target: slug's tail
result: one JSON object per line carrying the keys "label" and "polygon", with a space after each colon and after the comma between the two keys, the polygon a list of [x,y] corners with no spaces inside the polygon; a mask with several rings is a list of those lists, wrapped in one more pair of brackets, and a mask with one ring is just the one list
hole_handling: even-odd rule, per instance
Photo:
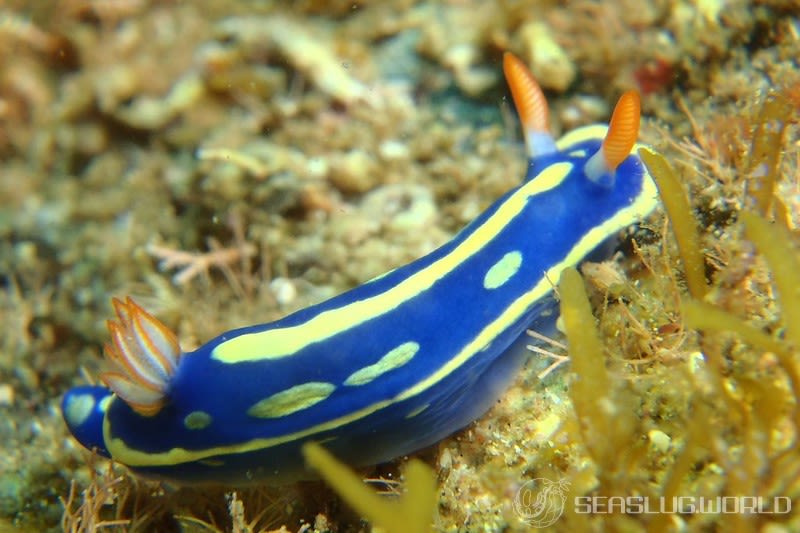
{"label": "slug's tail", "polygon": [[86,448],[90,450],[94,449],[99,454],[105,457],[111,457],[105,445],[103,435],[103,421],[105,412],[112,397],[112,392],[105,387],[95,386],[82,386],[70,389],[63,398],[61,407],[64,420],[73,436]]}
{"label": "slug's tail", "polygon": [[115,298],[112,302],[118,319],[107,323],[113,341],[105,346],[106,357],[115,365],[116,370],[102,373],[99,378],[135,411],[144,416],[152,416],[158,413],[165,403],[167,390],[171,376],[175,373],[181,355],[181,351],[176,335],[157,319],[148,313],[129,297],[124,302]]}

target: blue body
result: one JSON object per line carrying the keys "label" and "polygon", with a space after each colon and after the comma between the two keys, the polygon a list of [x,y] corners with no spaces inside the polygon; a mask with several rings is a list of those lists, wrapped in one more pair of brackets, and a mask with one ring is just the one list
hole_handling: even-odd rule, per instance
{"label": "blue body", "polygon": [[[596,129],[588,128],[559,144],[560,150],[531,161],[525,181],[502,197],[449,242],[428,255],[343,294],[272,323],[236,329],[220,335],[184,357],[170,383],[167,405],[154,416],[140,416],[118,397],[101,402],[112,393],[103,387],[76,387],[64,399],[65,414],[76,399],[94,398],[94,410],[77,424],[64,415],[74,435],[86,446],[94,448],[143,474],[179,482],[282,482],[307,476],[300,453],[301,443],[314,439],[351,465],[375,464],[430,445],[470,423],[486,411],[500,395],[525,357],[525,329],[550,330],[558,312],[551,289],[562,269],[578,263],[623,228],[650,212],[655,202],[655,190],[639,158],[631,155],[620,165],[610,187],[587,180],[582,170],[587,157],[598,150],[603,136]],[[317,316],[393,291],[412,276],[423,276],[456,253],[467,240],[480,247],[425,288],[378,314],[356,317],[358,322],[286,356],[269,358],[247,353],[241,362],[221,361],[214,350],[237,337],[291,327],[302,328]],[[248,412],[259,400],[298,384],[322,382],[336,388],[325,398],[309,406],[278,417],[258,418]],[[409,341],[420,347],[410,360],[357,387],[344,384],[354,370],[372,366],[380,356]],[[524,196],[524,207],[512,216],[499,217],[532,183],[560,176],[556,185]],[[211,421],[206,427],[190,429],[184,422],[190,413],[200,411]],[[488,240],[477,239],[491,227]],[[509,253],[515,260],[501,261]]]}

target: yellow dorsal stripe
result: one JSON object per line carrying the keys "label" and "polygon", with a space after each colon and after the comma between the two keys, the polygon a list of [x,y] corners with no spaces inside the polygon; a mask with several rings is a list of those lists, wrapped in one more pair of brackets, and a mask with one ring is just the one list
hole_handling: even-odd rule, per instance
{"label": "yellow dorsal stripe", "polygon": [[507,199],[499,209],[450,253],[383,293],[320,313],[304,323],[288,327],[241,335],[222,343],[215,348],[212,355],[214,359],[230,364],[242,362],[275,359],[291,356],[309,345],[326,339],[351,328],[366,320],[383,315],[426,290],[480,250],[506,227],[511,220],[523,211],[530,197],[557,187],[571,172],[573,164],[563,162],[551,165],[533,180],[523,186]]}

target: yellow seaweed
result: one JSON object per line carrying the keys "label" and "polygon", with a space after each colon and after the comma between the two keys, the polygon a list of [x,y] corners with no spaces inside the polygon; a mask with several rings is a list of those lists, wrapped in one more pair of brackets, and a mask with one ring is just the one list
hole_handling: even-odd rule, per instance
{"label": "yellow seaweed", "polygon": [[734,315],[707,303],[689,299],[682,304],[682,314],[688,326],[696,329],[720,331],[734,331],[745,341],[755,347],[776,353],[786,351],[784,346],[769,335],[745,323],[739,318]]}
{"label": "yellow seaweed", "polygon": [[745,226],[745,236],[754,243],[757,249],[765,258],[773,275],[785,323],[787,340],[792,343],[795,350],[800,346],[800,258],[786,229],[778,225],[772,225],[763,218],[753,213],[743,211],[741,218]]}
{"label": "yellow seaweed", "polygon": [[621,452],[629,442],[635,423],[629,391],[622,389],[617,381],[613,380],[605,365],[604,351],[582,278],[575,268],[569,268],[562,273],[559,285],[559,293],[561,300],[561,314],[564,324],[570,352],[571,370],[577,378],[570,384],[570,397],[579,420],[582,439],[600,472],[609,475],[622,467]]}
{"label": "yellow seaweed", "polygon": [[747,174],[749,181],[750,196],[754,199],[757,212],[762,215],[768,214],[773,200],[776,184],[779,178],[780,159],[784,143],[783,138],[787,123],[787,117],[791,116],[792,110],[785,97],[778,93],[771,93],[766,97],[759,113],[747,167]]}
{"label": "yellow seaweed", "polygon": [[701,301],[707,292],[704,261],[698,230],[698,223],[693,215],[687,194],[674,171],[664,157],[659,154],[643,148],[638,152],[655,181],[662,201],[666,209],[678,246],[680,256],[684,266],[687,285],[691,295]]}
{"label": "yellow seaweed", "polygon": [[318,472],[333,489],[358,513],[371,522],[375,526],[389,533],[425,533],[431,531],[435,508],[437,504],[435,475],[429,466],[416,459],[410,460],[404,469],[407,491],[397,502],[387,501],[366,486],[362,479],[317,443],[309,442],[303,446],[302,450],[307,463]]}
{"label": "yellow seaweed", "polygon": [[[790,236],[785,228],[778,224],[774,225],[755,213],[744,211],[740,215],[745,227],[745,235],[764,256],[770,268],[777,288],[778,300],[782,311],[786,333],[786,342],[776,339],[752,326],[743,320],[723,310],[699,301],[689,300],[682,303],[682,313],[688,327],[706,331],[734,332],[744,341],[755,347],[774,354],[787,376],[795,398],[800,398],[800,367],[796,360],[796,352],[800,342],[800,273],[800,258]],[[795,408],[795,420],[800,426],[800,410]]]}

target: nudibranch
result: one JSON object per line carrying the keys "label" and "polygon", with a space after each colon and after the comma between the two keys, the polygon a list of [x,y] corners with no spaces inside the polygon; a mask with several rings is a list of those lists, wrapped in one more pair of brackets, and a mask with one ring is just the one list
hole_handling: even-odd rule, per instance
{"label": "nudibranch", "polygon": [[108,323],[111,340],[105,352],[115,369],[100,375],[105,386],[80,386],[67,391],[61,406],[68,429],[81,444],[143,475],[179,483],[279,483],[309,476],[299,450],[306,441],[318,441],[340,458],[355,466],[380,463],[435,443],[481,416],[501,394],[525,358],[526,328],[551,329],[559,311],[552,291],[564,269],[578,264],[652,211],[658,200],[655,185],[636,152],[641,107],[637,92],[623,93],[608,125],[587,126],[572,131],[555,141],[548,132],[548,109],[543,93],[523,62],[507,52],[503,68],[523,126],[529,163],[526,177],[444,245],[429,254],[344,293],[270,323],[226,331],[192,352],[183,352],[174,333],[130,299],[113,301],[117,319]]}

